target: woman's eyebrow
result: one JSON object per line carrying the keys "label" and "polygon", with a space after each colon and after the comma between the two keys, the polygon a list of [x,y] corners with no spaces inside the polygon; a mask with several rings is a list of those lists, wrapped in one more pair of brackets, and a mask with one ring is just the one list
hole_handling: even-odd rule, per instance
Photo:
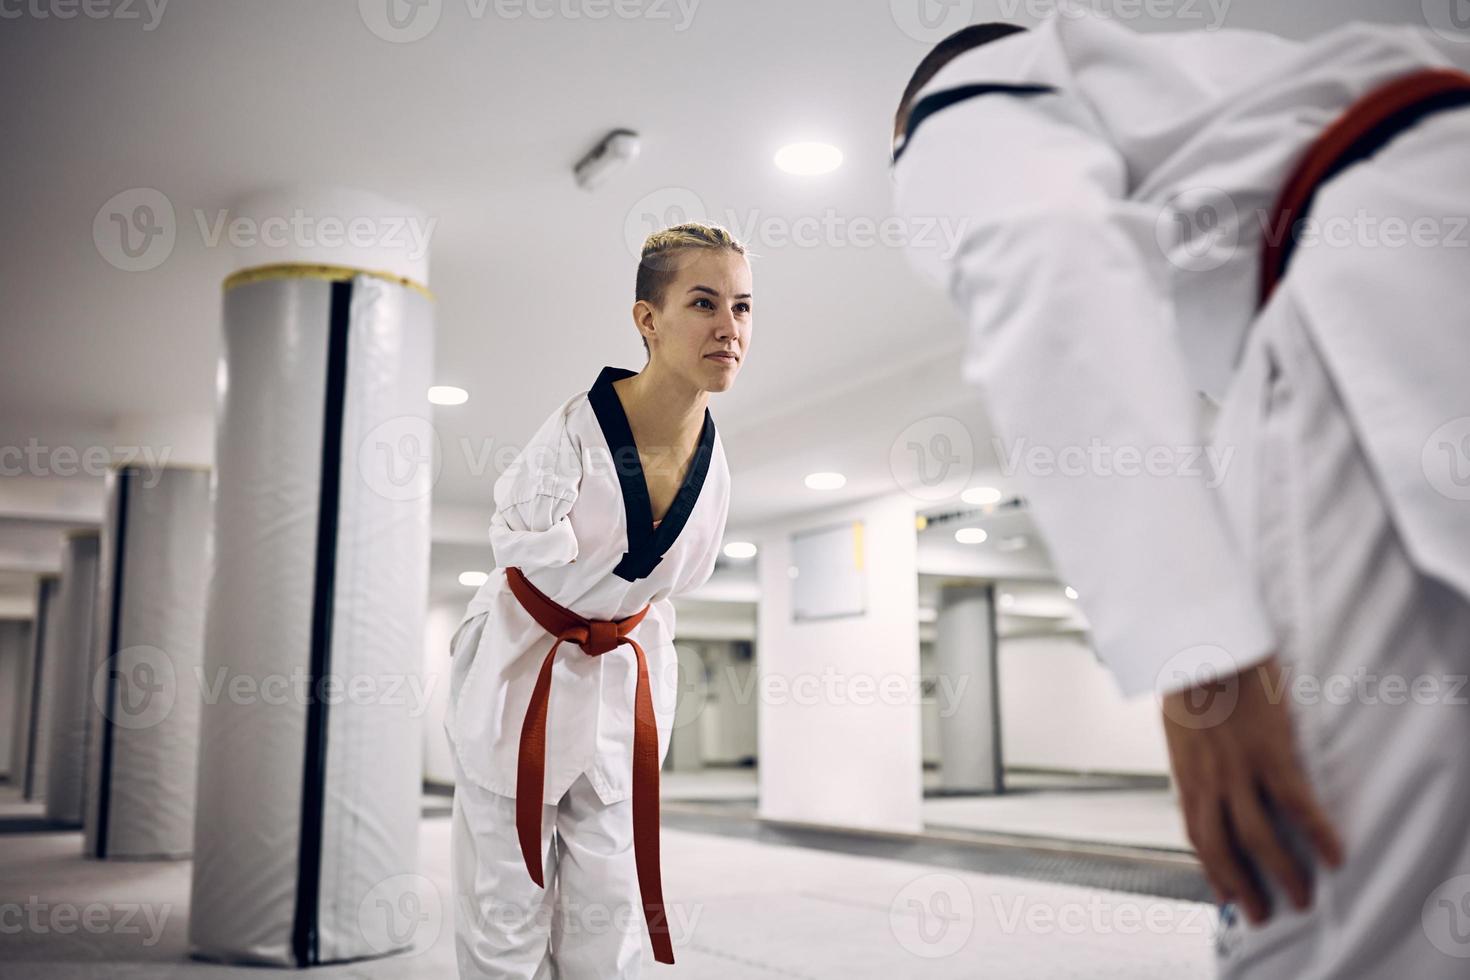
{"label": "woman's eyebrow", "polygon": [[[719,297],[720,293],[711,287],[703,285],[696,285],[689,288],[688,292],[701,292],[706,293],[712,296]],[[742,293],[734,296],[735,299],[748,299],[752,298],[752,294],[748,293]]]}

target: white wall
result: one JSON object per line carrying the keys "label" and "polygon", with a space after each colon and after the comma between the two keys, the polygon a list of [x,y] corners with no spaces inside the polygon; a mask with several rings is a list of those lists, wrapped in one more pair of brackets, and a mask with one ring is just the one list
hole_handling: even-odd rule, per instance
{"label": "white wall", "polygon": [[[765,525],[749,537],[759,545],[759,574],[762,590],[757,627],[759,767],[759,811],[761,818],[900,832],[920,832],[921,767],[915,511],[913,498],[893,494]],[[791,620],[790,533],[849,520],[864,521],[867,611],[861,616],[797,623]]]}
{"label": "white wall", "polygon": [[1149,692],[1130,700],[1123,699],[1111,677],[1081,636],[1006,637],[1001,640],[999,665],[1003,758],[1008,767],[1135,773],[1165,775],[1168,770],[1167,749],[1154,696]]}

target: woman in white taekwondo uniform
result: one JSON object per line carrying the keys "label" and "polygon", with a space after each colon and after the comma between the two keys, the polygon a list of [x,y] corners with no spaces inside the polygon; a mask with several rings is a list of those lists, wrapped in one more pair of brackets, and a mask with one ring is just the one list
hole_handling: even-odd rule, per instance
{"label": "woman in white taekwondo uniform", "polygon": [[458,964],[461,978],[625,978],[639,975],[645,924],[657,961],[673,963],[672,942],[689,929],[677,902],[663,906],[658,859],[658,768],[668,749],[677,689],[673,598],[703,584],[713,572],[725,528],[730,492],[724,449],[707,406],[709,394],[730,389],[748,350],[752,327],[751,277],[744,246],[721,228],[690,224],[657,232],[644,243],[632,316],[650,354],[642,373],[605,366],[592,386],[561,403],[495,484],[491,540],[496,568],[470,603],[454,640],[449,714],[445,722],[456,764],[452,846]]}
{"label": "woman in white taekwondo uniform", "polygon": [[964,376],[979,387],[999,436],[1011,446],[1087,447],[1089,466],[1048,471],[1021,458],[1016,474],[1064,577],[1079,590],[1099,652],[1127,694],[1158,691],[1185,820],[1207,876],[1227,907],[1216,953],[1223,977],[1464,977],[1470,969],[1470,716],[1463,687],[1470,657],[1470,261],[1465,228],[1470,209],[1470,47],[1412,27],[1347,25],[1305,45],[1250,31],[1140,35],[1072,7],[1031,29],[978,24],[943,43],[917,72],[895,121],[895,190],[901,214],[964,221],[961,245],[950,255],[909,247],[914,264],[947,289],[969,323]]}

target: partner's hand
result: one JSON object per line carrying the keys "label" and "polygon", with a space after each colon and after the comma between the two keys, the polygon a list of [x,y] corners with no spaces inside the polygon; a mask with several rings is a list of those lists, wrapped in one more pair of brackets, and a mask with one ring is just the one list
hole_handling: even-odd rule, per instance
{"label": "partner's hand", "polygon": [[1312,792],[1298,757],[1278,661],[1274,656],[1235,675],[1164,696],[1162,705],[1165,733],[1188,835],[1212,887],[1222,902],[1237,901],[1254,924],[1271,917],[1263,883],[1256,879],[1257,868],[1277,879],[1300,910],[1312,902],[1308,870],[1299,867],[1268,817],[1268,807],[1300,827],[1324,861],[1334,868],[1342,863],[1342,848],[1335,831]]}

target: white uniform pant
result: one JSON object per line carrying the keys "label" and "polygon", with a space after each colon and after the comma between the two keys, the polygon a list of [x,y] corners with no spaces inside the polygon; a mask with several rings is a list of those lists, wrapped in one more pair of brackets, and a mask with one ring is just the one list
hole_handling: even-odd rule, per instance
{"label": "white uniform pant", "polygon": [[[1295,304],[1289,275],[1251,337],[1214,432],[1218,449],[1235,448],[1221,492],[1237,537],[1251,557],[1263,597],[1280,639],[1289,704],[1309,781],[1345,842],[1345,863],[1328,871],[1297,840],[1297,850],[1315,878],[1314,904],[1299,913],[1269,878],[1273,916],[1262,928],[1227,914],[1216,949],[1222,978],[1460,980],[1470,976],[1470,695],[1470,605],[1463,596],[1416,570],[1402,544],[1311,327]],[[1430,290],[1445,311],[1437,327],[1470,331],[1470,280],[1395,285]],[[1330,261],[1299,252],[1296,261]]]}
{"label": "white uniform pant", "polygon": [[[542,806],[543,890],[530,879],[519,844],[514,799],[487,790],[467,779],[451,743],[456,778],[451,845],[454,893],[456,955],[460,980],[618,980],[638,977],[643,957],[645,927],[633,848],[631,800],[604,804],[585,775],[579,777],[557,804]],[[484,621],[483,615],[456,634],[450,698],[456,700]]]}

